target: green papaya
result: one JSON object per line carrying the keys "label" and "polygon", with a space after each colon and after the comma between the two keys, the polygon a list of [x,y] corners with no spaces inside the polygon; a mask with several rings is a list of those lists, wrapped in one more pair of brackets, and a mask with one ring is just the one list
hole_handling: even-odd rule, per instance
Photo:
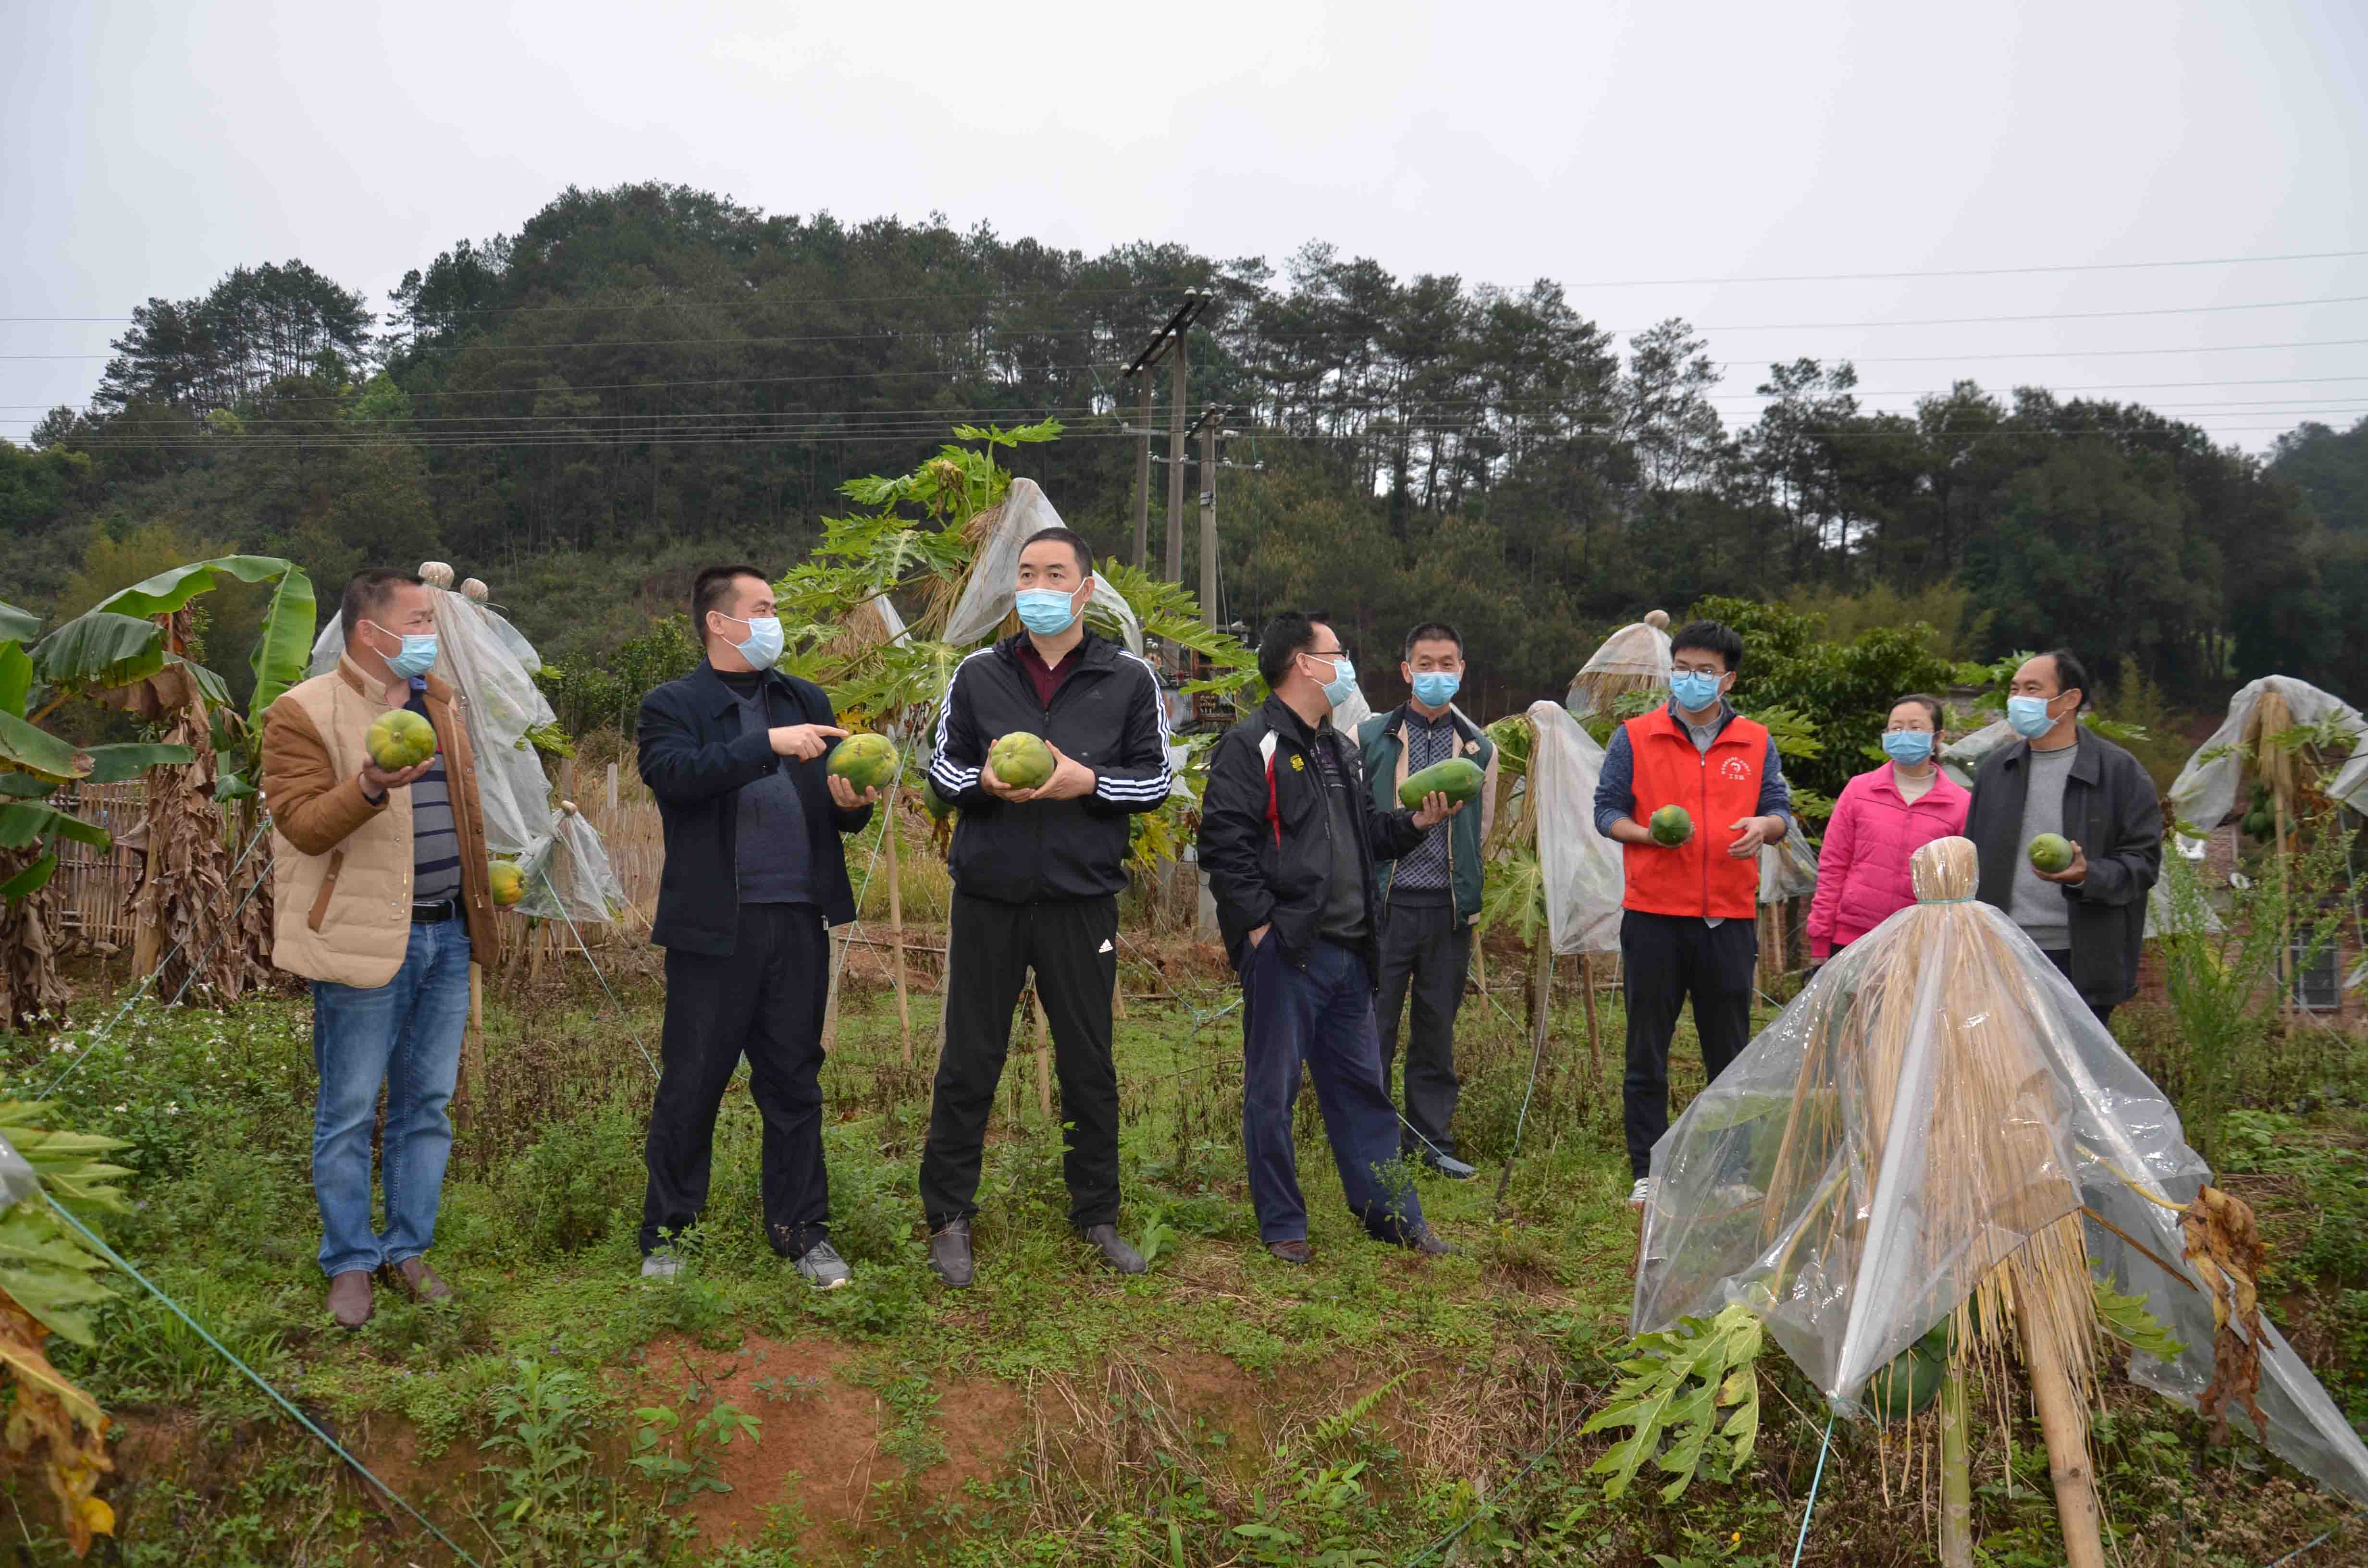
{"label": "green papaya", "polygon": [[1016,731],[996,740],[989,749],[987,763],[995,776],[1007,786],[1019,790],[1039,788],[1050,780],[1056,765],[1051,748],[1039,735]]}
{"label": "green papaya", "polygon": [[1681,807],[1672,804],[1661,807],[1652,813],[1646,825],[1656,842],[1666,846],[1683,846],[1693,835],[1693,825],[1690,814]]}
{"label": "green papaya", "polygon": [[436,753],[437,740],[430,722],[408,709],[395,709],[383,713],[368,730],[365,740],[366,750],[378,767],[391,772],[400,771],[427,761]]}
{"label": "green papaya", "polygon": [[936,789],[933,780],[925,775],[922,789],[922,801],[932,820],[942,821],[957,810],[952,802],[946,800]]}
{"label": "green papaya", "polygon": [[1900,1353],[1870,1381],[1866,1395],[1869,1406],[1880,1420],[1900,1420],[1925,1411],[1937,1396],[1946,1375],[1949,1356],[1948,1328],[1945,1323]]}
{"label": "green papaya", "polygon": [[846,778],[858,795],[876,787],[885,794],[892,789],[899,774],[900,760],[893,744],[882,735],[866,733],[848,735],[831,750],[826,764],[827,773]]}
{"label": "green papaya", "polygon": [[1452,802],[1460,803],[1474,801],[1482,787],[1485,776],[1480,767],[1467,757],[1454,756],[1411,774],[1398,788],[1398,797],[1403,806],[1418,809],[1430,792],[1445,793]]}
{"label": "green papaya", "polygon": [[2054,834],[2041,834],[2032,840],[2027,852],[2031,863],[2036,870],[2048,873],[2060,873],[2069,869],[2074,859],[2074,850],[2069,841],[2062,835]]}

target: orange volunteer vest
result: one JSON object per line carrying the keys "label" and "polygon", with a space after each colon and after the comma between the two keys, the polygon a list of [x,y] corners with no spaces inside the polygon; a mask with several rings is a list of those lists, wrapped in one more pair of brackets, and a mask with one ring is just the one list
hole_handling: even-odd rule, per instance
{"label": "orange volunteer vest", "polygon": [[1625,908],[1662,915],[1756,919],[1759,868],[1757,857],[1736,858],[1725,852],[1736,836],[1727,824],[1757,813],[1769,736],[1765,727],[1737,714],[1730,721],[1706,753],[1698,751],[1685,725],[1666,707],[1625,722],[1634,766],[1634,820],[1643,824],[1662,806],[1676,804],[1691,813],[1696,831],[1682,846],[1624,845]]}

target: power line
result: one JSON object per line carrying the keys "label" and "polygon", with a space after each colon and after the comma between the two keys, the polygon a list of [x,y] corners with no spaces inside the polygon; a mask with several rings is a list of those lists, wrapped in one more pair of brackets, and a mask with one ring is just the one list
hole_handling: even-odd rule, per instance
{"label": "power line", "polygon": [[[919,328],[864,334],[816,335],[750,335],[624,340],[587,339],[542,344],[512,344],[485,340],[450,346],[449,353],[480,347],[518,353],[610,348],[767,347],[953,338],[978,335],[988,330],[1023,338],[1117,337],[1113,330],[1098,325],[1068,328]],[[2368,294],[2278,301],[2085,312],[2062,312],[1964,317],[1690,325],[1691,331],[1706,334],[1767,331],[1856,330],[2153,317],[2327,305],[2368,301]],[[1251,328],[1247,335],[1253,342],[1275,343],[1327,341],[1344,335],[1313,327],[1281,332]],[[113,350],[107,353],[0,355],[0,360],[88,360],[118,358]],[[1616,337],[1645,332],[1650,326],[1602,327],[1580,321],[1571,324]]]}
{"label": "power line", "polygon": [[[2346,259],[2368,255],[2367,249],[2273,255],[1964,268],[1923,268],[1871,272],[1651,278],[1602,279],[1560,285],[1565,291],[1620,288],[1696,287],[1910,279],[1930,278],[1991,277],[2173,268]],[[1178,286],[1180,279],[1104,290],[1064,290],[1048,296],[1013,295],[999,291],[929,291],[864,296],[823,296],[765,301],[768,309],[938,300],[949,303],[999,301],[1013,303],[1041,304],[1082,298],[1154,298]],[[462,307],[436,312],[437,316],[609,312],[646,310],[671,303],[700,304],[700,301],[638,301],[631,304],[483,307]],[[63,322],[119,323],[134,319],[124,315],[0,316],[0,323]],[[1231,280],[1221,278],[1184,286],[1220,295]]]}

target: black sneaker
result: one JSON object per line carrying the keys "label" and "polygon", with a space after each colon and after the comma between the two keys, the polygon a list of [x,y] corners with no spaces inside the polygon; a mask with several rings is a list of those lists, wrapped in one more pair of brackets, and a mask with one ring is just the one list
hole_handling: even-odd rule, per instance
{"label": "black sneaker", "polygon": [[1429,1156],[1423,1161],[1427,1167],[1445,1178],[1457,1181],[1470,1180],[1476,1176],[1476,1166],[1452,1156],[1441,1153]]}
{"label": "black sneaker", "polygon": [[1121,1238],[1113,1224],[1105,1223],[1087,1228],[1081,1233],[1081,1239],[1098,1250],[1102,1260],[1108,1267],[1123,1275],[1140,1275],[1147,1272],[1147,1265],[1139,1253]]}
{"label": "black sneaker", "polygon": [[968,1220],[956,1219],[930,1233],[928,1244],[930,1267],[950,1289],[963,1289],[973,1285],[974,1272]]}
{"label": "black sneaker", "polygon": [[1267,1244],[1267,1249],[1271,1256],[1283,1262],[1297,1267],[1306,1266],[1312,1260],[1312,1247],[1307,1241],[1302,1239],[1279,1241]]}

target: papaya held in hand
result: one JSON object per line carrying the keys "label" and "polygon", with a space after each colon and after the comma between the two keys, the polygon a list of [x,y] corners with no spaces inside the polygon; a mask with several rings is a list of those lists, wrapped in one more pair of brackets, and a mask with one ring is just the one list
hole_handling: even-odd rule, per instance
{"label": "papaya held in hand", "polygon": [[867,733],[851,734],[831,750],[826,764],[826,774],[846,779],[850,789],[859,796],[871,790],[889,790],[899,775],[900,760],[894,746],[883,736]]}
{"label": "papaya held in hand", "polygon": [[433,727],[426,718],[407,709],[396,709],[384,713],[371,725],[366,735],[365,747],[375,765],[389,772],[400,772],[426,762],[435,754],[437,742]]}
{"label": "papaya held in hand", "polygon": [[2028,857],[2034,869],[2046,874],[2059,874],[2071,869],[2078,850],[2064,835],[2050,833],[2036,835],[2028,846]]}
{"label": "papaya held in hand", "polygon": [[1013,732],[996,740],[990,748],[986,765],[996,779],[1012,790],[1029,790],[1040,788],[1051,780],[1057,763],[1052,748],[1042,737],[1024,732]]}
{"label": "papaya held in hand", "polygon": [[1441,793],[1455,804],[1468,803],[1478,796],[1483,784],[1483,770],[1466,757],[1452,757],[1414,772],[1398,787],[1397,795],[1403,807],[1419,810],[1429,794]]}
{"label": "papaya held in hand", "polygon": [[1652,813],[1646,825],[1656,842],[1666,846],[1680,846],[1691,838],[1694,829],[1690,813],[1681,807],[1673,804],[1663,806]]}

